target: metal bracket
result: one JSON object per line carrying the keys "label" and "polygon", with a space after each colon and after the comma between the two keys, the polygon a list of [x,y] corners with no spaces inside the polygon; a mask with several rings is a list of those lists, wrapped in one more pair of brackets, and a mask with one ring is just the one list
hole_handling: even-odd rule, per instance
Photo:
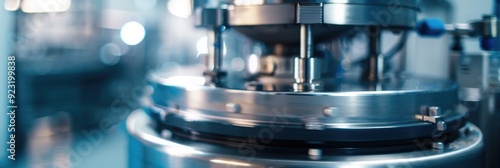
{"label": "metal bracket", "polygon": [[445,120],[445,116],[442,113],[440,108],[435,106],[430,106],[432,107],[426,108],[423,112],[423,114],[416,114],[414,118],[422,121],[434,123],[436,125],[436,129],[439,131],[446,131],[447,127]]}

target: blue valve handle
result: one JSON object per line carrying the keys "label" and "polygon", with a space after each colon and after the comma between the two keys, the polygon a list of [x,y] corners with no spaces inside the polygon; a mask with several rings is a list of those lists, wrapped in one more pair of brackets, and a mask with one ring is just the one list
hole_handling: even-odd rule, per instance
{"label": "blue valve handle", "polygon": [[417,32],[420,36],[429,37],[438,37],[445,33],[446,32],[445,25],[440,19],[434,18],[428,18],[418,22],[416,28]]}

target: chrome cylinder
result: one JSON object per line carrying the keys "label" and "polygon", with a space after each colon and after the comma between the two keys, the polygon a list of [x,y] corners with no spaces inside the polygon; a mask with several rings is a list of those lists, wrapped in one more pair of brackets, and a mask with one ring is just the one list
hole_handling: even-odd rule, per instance
{"label": "chrome cylinder", "polygon": [[130,133],[129,163],[130,167],[149,167],[156,168],[189,167],[209,168],[222,167],[260,167],[264,168],[273,167],[315,167],[319,168],[334,167],[411,167],[416,168],[423,167],[427,168],[452,167],[477,167],[481,164],[480,160],[483,146],[482,135],[478,128],[471,124],[467,124],[458,132],[458,139],[442,144],[441,149],[430,149],[422,146],[426,139],[416,143],[422,147],[402,152],[388,152],[365,154],[346,154],[331,152],[328,148],[314,147],[297,147],[293,148],[264,146],[261,141],[252,141],[251,137],[246,142],[221,144],[214,144],[186,139],[178,136],[173,132],[167,129],[156,129],[156,123],[140,109],[131,114],[127,120],[127,129]]}

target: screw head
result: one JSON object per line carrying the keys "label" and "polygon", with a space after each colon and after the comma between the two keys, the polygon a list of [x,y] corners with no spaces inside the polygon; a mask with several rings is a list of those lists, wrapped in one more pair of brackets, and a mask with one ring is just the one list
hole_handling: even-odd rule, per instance
{"label": "screw head", "polygon": [[324,116],[328,117],[332,117],[335,112],[337,109],[337,107],[327,107],[323,109],[323,112]]}
{"label": "screw head", "polygon": [[226,111],[228,112],[239,113],[241,110],[241,106],[237,104],[233,103],[229,103],[227,104],[226,105]]}

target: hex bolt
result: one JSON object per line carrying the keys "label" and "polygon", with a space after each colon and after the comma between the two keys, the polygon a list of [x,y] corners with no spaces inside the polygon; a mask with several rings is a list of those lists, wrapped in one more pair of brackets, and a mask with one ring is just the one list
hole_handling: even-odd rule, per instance
{"label": "hex bolt", "polygon": [[334,113],[337,109],[337,107],[327,107],[323,109],[323,112],[324,116],[329,117],[333,116]]}
{"label": "hex bolt", "polygon": [[431,106],[431,108],[430,106],[428,110],[429,112],[429,116],[440,116],[441,114],[441,109],[439,107],[435,106]]}
{"label": "hex bolt", "polygon": [[432,144],[432,148],[435,149],[441,150],[444,149],[444,144],[441,142],[433,142]]}
{"label": "hex bolt", "polygon": [[437,130],[440,131],[445,131],[447,128],[447,126],[445,122],[444,121],[440,121],[436,123]]}
{"label": "hex bolt", "polygon": [[241,106],[237,104],[233,103],[229,103],[227,104],[226,105],[226,111],[228,112],[239,113],[241,110]]}

